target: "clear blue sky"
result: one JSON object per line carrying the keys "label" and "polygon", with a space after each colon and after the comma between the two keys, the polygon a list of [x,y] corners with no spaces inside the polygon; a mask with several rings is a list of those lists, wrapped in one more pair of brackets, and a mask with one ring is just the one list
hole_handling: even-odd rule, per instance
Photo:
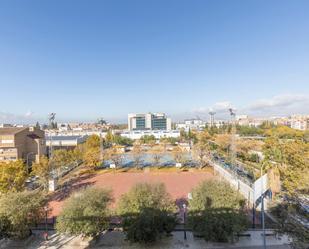
{"label": "clear blue sky", "polygon": [[[284,106],[289,111],[307,112],[309,87],[309,0],[246,1],[227,0],[199,1],[165,0],[135,1],[105,0],[95,1],[61,0],[29,1],[0,0],[0,116],[4,120],[13,117],[19,118],[26,116],[36,119],[45,118],[50,111],[56,112],[59,119],[66,120],[94,120],[101,116],[112,120],[117,119],[125,120],[128,112],[164,112],[176,117],[188,117],[197,113],[201,114],[218,102],[228,102],[239,109],[254,110],[254,107],[265,104],[270,108]],[[298,107],[285,104],[286,99],[299,103]]]}

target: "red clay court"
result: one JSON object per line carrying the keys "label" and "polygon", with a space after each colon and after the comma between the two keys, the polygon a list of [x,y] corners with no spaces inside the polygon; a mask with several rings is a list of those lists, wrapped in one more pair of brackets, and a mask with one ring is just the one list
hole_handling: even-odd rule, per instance
{"label": "red clay court", "polygon": [[186,198],[191,189],[196,186],[202,181],[214,177],[212,173],[208,171],[177,172],[162,172],[131,172],[101,173],[93,175],[87,175],[71,180],[67,187],[57,191],[52,197],[50,203],[51,211],[50,216],[55,216],[59,215],[64,200],[73,192],[85,186],[98,186],[111,189],[115,200],[114,206],[115,205],[120,196],[125,193],[134,185],[141,182],[154,183],[164,183],[168,191],[175,200],[181,198]]}

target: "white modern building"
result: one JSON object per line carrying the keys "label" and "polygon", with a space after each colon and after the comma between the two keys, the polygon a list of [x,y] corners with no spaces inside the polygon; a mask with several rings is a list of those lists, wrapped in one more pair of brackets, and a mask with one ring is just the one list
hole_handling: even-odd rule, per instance
{"label": "white modern building", "polygon": [[133,113],[135,114],[128,114],[128,129],[129,131],[138,130],[163,130],[167,131],[171,130],[171,119],[167,117],[164,113],[153,113],[139,114]]}
{"label": "white modern building", "polygon": [[176,138],[180,137],[180,131],[178,130],[135,130],[131,131],[127,131],[123,132],[120,134],[122,137],[126,137],[135,140],[140,139],[141,137],[146,135],[150,136],[153,135],[156,139],[167,138]]}
{"label": "white modern building", "polygon": [[89,136],[47,136],[45,137],[46,143],[46,147],[49,149],[52,145],[53,149],[72,149],[79,145],[80,144],[84,143],[88,137]]}

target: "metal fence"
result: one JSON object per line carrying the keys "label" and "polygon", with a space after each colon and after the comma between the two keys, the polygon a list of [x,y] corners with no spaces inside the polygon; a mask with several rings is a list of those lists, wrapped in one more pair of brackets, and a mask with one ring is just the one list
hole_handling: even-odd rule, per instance
{"label": "metal fence", "polygon": [[212,166],[214,167],[214,171],[216,175],[230,183],[230,185],[239,191],[247,200],[249,205],[252,205],[254,201],[254,192],[252,187],[242,181],[236,176],[232,174],[222,167],[222,166],[215,162],[211,161]]}

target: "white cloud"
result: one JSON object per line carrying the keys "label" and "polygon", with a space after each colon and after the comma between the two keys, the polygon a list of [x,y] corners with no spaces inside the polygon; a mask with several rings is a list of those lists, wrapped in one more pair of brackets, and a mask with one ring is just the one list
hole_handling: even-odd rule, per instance
{"label": "white cloud", "polygon": [[309,100],[309,96],[303,95],[297,95],[287,94],[285,95],[279,95],[275,96],[270,99],[262,99],[257,101],[249,106],[248,109],[253,111],[258,110],[256,111],[261,111],[265,110],[268,111],[272,110],[276,110],[279,108],[283,108],[285,109],[294,106],[300,106],[306,104],[308,104]]}
{"label": "white cloud", "polygon": [[220,101],[222,102],[217,102],[213,105],[209,107],[203,107],[197,108],[194,112],[202,114],[208,114],[208,112],[213,111],[217,113],[221,113],[228,112],[229,107],[230,108],[234,108],[233,107],[231,103],[232,102],[226,101]]}
{"label": "white cloud", "polygon": [[[274,96],[268,99],[261,99],[249,104],[245,106],[239,106],[236,111],[237,114],[248,114],[254,116],[259,116],[282,115],[288,115],[300,113],[301,114],[309,114],[309,95],[295,94],[283,94]],[[230,101],[221,101],[223,102],[218,102],[209,107],[202,107],[197,109],[192,112],[195,113],[208,115],[209,111],[215,111],[220,116],[225,117],[229,114],[228,109],[231,108],[236,109],[231,103]]]}
{"label": "white cloud", "polygon": [[32,117],[34,113],[33,112],[29,110],[30,111],[26,112],[24,116],[27,118],[28,118]]}
{"label": "white cloud", "polygon": [[34,113],[30,111],[28,111],[24,114],[15,114],[8,112],[4,111],[0,111],[0,123],[22,123],[27,122],[25,123],[34,122],[35,120]]}

